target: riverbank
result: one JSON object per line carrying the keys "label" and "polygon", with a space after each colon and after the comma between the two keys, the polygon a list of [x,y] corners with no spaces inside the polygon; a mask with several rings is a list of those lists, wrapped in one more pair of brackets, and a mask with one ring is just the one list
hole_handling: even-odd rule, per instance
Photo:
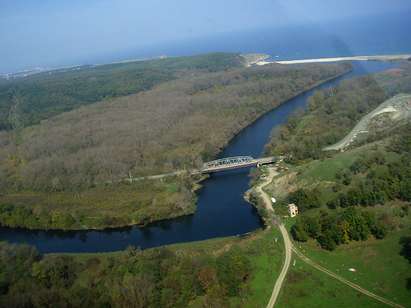
{"label": "riverbank", "polygon": [[[85,191],[76,192],[64,191],[52,191],[48,192],[32,191],[14,192],[0,196],[0,223],[4,226],[25,228],[35,230],[100,230],[133,226],[146,226],[151,223],[192,214],[196,211],[194,191],[197,187],[198,181],[187,175],[175,173],[169,173],[170,177],[167,181],[163,175],[154,175],[145,177],[146,181],[136,181],[128,184],[119,184],[93,187]],[[221,132],[217,129],[218,140],[213,142],[218,144],[213,153],[221,153],[231,141],[242,131],[267,113],[298,96],[322,84],[348,73],[352,68],[348,65],[332,65],[330,66],[310,66],[297,69],[286,70],[273,68],[272,72],[263,70],[249,69],[243,74],[272,74],[271,78],[264,75],[265,83],[272,88],[263,91],[257,99],[248,93],[249,98],[239,97],[242,103],[247,104],[247,108],[240,108],[240,113],[231,107],[226,118],[220,117],[219,123],[227,127],[227,122],[231,123],[226,131]],[[179,145],[184,150],[174,149],[176,160],[185,159],[186,143]],[[287,75],[297,74],[297,78],[288,81],[294,85],[291,89],[287,89]],[[209,135],[205,134],[199,141],[198,148],[204,147]],[[186,134],[188,138],[193,138],[186,128],[180,128],[176,134]],[[271,82],[284,84],[282,88],[275,92]],[[206,120],[194,118],[200,121],[199,125],[205,127],[210,125]],[[249,80],[250,88],[259,85]],[[197,159],[191,150],[187,155],[193,156],[192,160]],[[235,92],[242,91],[236,84]],[[216,121],[213,116],[208,121]],[[158,150],[155,155],[159,160]],[[233,92],[230,87],[227,91]]]}
{"label": "riverbank", "polygon": [[[215,174],[202,183],[203,187],[197,194],[198,198],[197,207],[194,215],[185,216],[174,219],[151,224],[143,228],[133,227],[122,229],[102,231],[31,231],[18,229],[0,228],[0,239],[16,243],[24,242],[35,246],[42,252],[101,252],[122,250],[131,245],[138,246],[143,249],[175,243],[188,242],[247,233],[262,227],[261,218],[251,205],[244,200],[242,195],[249,187],[249,171],[245,169]],[[336,79],[320,85],[319,87],[300,95],[265,114],[232,139],[225,149],[220,154],[221,158],[239,155],[246,153],[255,157],[259,157],[263,151],[271,133],[272,129],[285,122],[290,115],[298,109],[306,107],[308,99],[315,91],[334,86],[346,79],[372,72],[384,70],[393,67],[392,63],[369,62],[358,65],[353,63],[353,71]],[[232,218],[235,211],[235,219]]]}
{"label": "riverbank", "polygon": [[[214,239],[205,241],[173,245],[145,250],[131,247],[122,252],[98,254],[50,254],[40,255],[33,249],[22,245],[14,246],[0,242],[0,264],[5,265],[2,269],[3,278],[2,283],[8,287],[0,294],[0,306],[13,307],[22,302],[22,297],[27,307],[32,303],[39,303],[42,298],[48,298],[48,304],[54,307],[68,306],[79,307],[94,307],[118,305],[129,307],[138,303],[139,307],[160,307],[171,306],[196,307],[200,306],[225,307],[247,306],[252,307],[263,307],[271,291],[271,287],[281,266],[282,241],[278,232],[260,230],[245,236]],[[14,292],[18,288],[20,297],[16,298]],[[47,296],[52,291],[53,297]],[[14,275],[17,271],[22,275]]]}

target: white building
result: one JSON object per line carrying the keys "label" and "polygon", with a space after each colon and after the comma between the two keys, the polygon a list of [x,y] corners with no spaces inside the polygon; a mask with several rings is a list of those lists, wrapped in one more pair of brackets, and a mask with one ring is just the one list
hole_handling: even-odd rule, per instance
{"label": "white building", "polygon": [[292,203],[288,205],[288,209],[290,217],[294,217],[298,215],[299,211],[298,213],[298,207],[293,203]]}

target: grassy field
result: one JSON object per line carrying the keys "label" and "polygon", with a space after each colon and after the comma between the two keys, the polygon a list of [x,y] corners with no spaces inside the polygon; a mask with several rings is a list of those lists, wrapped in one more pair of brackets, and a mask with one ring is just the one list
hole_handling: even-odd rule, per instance
{"label": "grassy field", "polygon": [[[411,303],[411,292],[406,287],[406,280],[411,277],[411,266],[407,260],[399,254],[401,249],[399,242],[401,237],[410,234],[410,229],[406,229],[396,232],[391,232],[385,239],[381,240],[370,239],[364,242],[356,242],[346,245],[341,245],[334,251],[330,252],[318,247],[314,241],[310,241],[304,244],[298,244],[304,254],[319,264],[370,291],[402,305],[407,306]],[[347,269],[354,268],[357,272],[352,272]]]}
{"label": "grassy field", "polygon": [[338,281],[315,269],[306,264],[299,259],[296,259],[295,264],[291,267],[277,303],[277,307],[385,307],[382,304],[344,285]]}
{"label": "grassy field", "polygon": [[387,162],[393,161],[399,156],[394,153],[387,151],[385,147],[387,140],[381,140],[381,141],[365,144],[361,146],[345,152],[341,152],[334,155],[332,157],[318,160],[314,160],[301,166],[298,166],[294,169],[299,173],[298,180],[300,184],[317,182],[322,181],[335,181],[338,172],[346,170],[359,158],[368,156],[372,152],[380,151],[384,156]]}
{"label": "grassy field", "polygon": [[[405,258],[400,255],[401,248],[399,242],[401,237],[409,235],[411,231],[409,227],[399,231],[393,231],[383,240],[370,239],[364,242],[353,242],[349,244],[339,246],[336,250],[331,252],[320,248],[313,239],[305,243],[294,242],[297,248],[305,255],[318,264],[372,292],[408,308],[411,301],[411,293],[406,286],[407,279],[411,277],[411,266]],[[384,307],[386,306],[356,291],[305,263],[294,254],[292,259],[294,264],[290,269],[284,287],[281,292],[278,302],[278,307]],[[295,222],[295,218],[289,218],[284,221],[288,231]],[[391,211],[391,205],[378,208],[376,211]],[[354,268],[357,272],[350,272],[348,268]]]}
{"label": "grassy field", "polygon": [[[245,300],[239,299],[232,299],[231,304],[234,307],[240,306],[253,308],[256,307],[266,307],[267,304],[272,292],[274,285],[282,266],[284,255],[284,248],[281,235],[278,229],[275,228],[265,232],[267,234],[260,240],[249,244],[249,252],[253,252],[250,259],[252,263],[254,274],[251,279],[248,286],[250,292],[248,296]],[[259,251],[264,253],[258,253]]]}
{"label": "grassy field", "polygon": [[360,156],[363,151],[368,150],[366,148],[356,151],[352,151],[344,153],[340,153],[331,158],[326,159],[322,160],[315,160],[296,169],[300,172],[298,178],[299,182],[300,181],[312,182],[312,180],[319,181],[331,181],[335,180],[336,174],[340,171],[346,169]]}

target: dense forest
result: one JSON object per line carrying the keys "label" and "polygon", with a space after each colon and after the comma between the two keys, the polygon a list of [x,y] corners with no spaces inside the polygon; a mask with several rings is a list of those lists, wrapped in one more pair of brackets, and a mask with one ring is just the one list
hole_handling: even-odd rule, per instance
{"label": "dense forest", "polygon": [[238,54],[222,53],[216,53],[198,56],[170,58],[92,66],[84,66],[45,72],[23,78],[13,79],[9,81],[2,80],[0,84],[0,130],[19,128],[38,123],[42,120],[60,113],[109,98],[127,95],[150,89],[159,83],[175,79],[184,74],[195,74],[199,72],[214,72],[242,66],[243,59]]}
{"label": "dense forest", "polygon": [[[233,135],[264,113],[300,92],[324,80],[332,78],[349,70],[350,64],[315,64],[295,66],[269,65],[263,67],[239,68],[215,72],[202,72],[160,84],[150,90],[105,101],[76,109],[45,120],[41,124],[7,132],[0,132],[0,217],[2,224],[13,226],[60,228],[98,228],[141,223],[166,218],[167,207],[170,217],[192,212],[194,199],[191,182],[184,179],[175,179],[173,183],[162,183],[155,185],[139,183],[122,186],[123,194],[116,194],[119,184],[114,184],[130,176],[135,177],[156,174],[201,166],[203,161],[211,160]],[[55,217],[66,217],[62,220],[70,223],[61,224]],[[157,195],[159,191],[164,193],[161,198]],[[48,213],[48,218],[44,218],[44,213]],[[27,219],[27,215],[35,219]]]}
{"label": "dense forest", "polygon": [[84,261],[71,256],[41,256],[34,248],[26,246],[15,247],[2,243],[0,247],[0,263],[3,269],[0,284],[0,305],[4,307],[42,307],[46,306],[55,307],[184,307],[197,296],[206,295],[205,301],[211,305],[224,306],[225,296],[238,296],[242,292],[251,272],[250,260],[236,249],[214,258],[210,255],[191,257],[178,255],[166,248],[157,249],[147,252],[142,252],[133,248],[129,248],[115,257],[102,258],[90,257]]}
{"label": "dense forest", "polygon": [[[224,239],[182,246],[151,249],[142,251],[132,246],[121,252],[105,254],[65,255],[41,255],[32,247],[24,245],[13,245],[0,242],[0,307],[189,307],[219,307],[238,306],[230,303],[235,302],[253,306],[255,288],[260,288],[264,285],[255,278],[263,272],[275,273],[276,265],[273,261],[260,263],[255,260],[272,259],[280,244],[275,244],[270,234],[261,232],[246,239]],[[272,287],[270,283],[262,298],[256,299],[265,303]]]}
{"label": "dense forest", "polygon": [[367,240],[371,234],[378,239],[382,239],[386,234],[387,230],[381,221],[377,220],[373,212],[358,209],[354,207],[351,207],[336,213],[323,211],[316,215],[312,216],[305,215],[298,217],[297,222],[291,227],[291,234],[295,240],[304,242],[311,238],[316,240],[324,248],[330,250],[335,249],[337,245],[348,243],[353,240]]}

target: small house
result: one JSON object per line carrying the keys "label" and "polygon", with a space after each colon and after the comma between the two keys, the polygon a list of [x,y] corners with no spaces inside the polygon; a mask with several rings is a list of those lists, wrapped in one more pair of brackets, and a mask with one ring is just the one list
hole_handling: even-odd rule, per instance
{"label": "small house", "polygon": [[293,203],[289,204],[288,205],[288,209],[290,217],[294,217],[298,215],[298,207]]}

